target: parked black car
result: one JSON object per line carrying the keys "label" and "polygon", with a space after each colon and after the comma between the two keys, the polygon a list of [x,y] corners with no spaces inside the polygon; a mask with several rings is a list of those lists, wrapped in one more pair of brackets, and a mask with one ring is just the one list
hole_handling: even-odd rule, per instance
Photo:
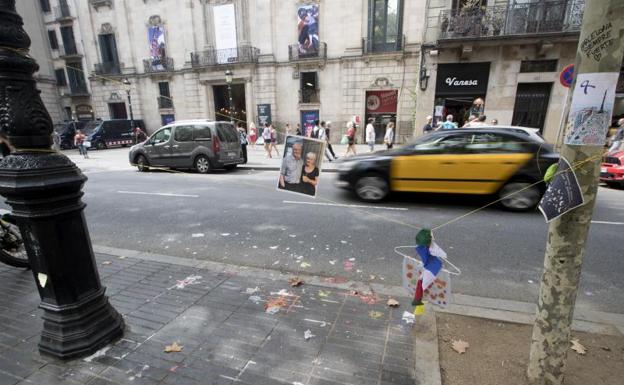
{"label": "parked black car", "polygon": [[82,130],[87,122],[83,121],[65,121],[67,122],[58,123],[54,125],[54,132],[58,135],[59,141],[59,145],[61,149],[71,149],[75,147],[73,139],[75,135],[75,131],[78,129]]}
{"label": "parked black car", "polygon": [[133,134],[134,128],[138,126],[145,132],[145,126],[143,120],[137,119],[134,120],[134,127],[131,126],[131,120],[123,119],[116,119],[112,120],[100,120],[87,123],[83,128],[83,132],[86,136],[91,148],[102,149],[118,146],[126,146],[134,144],[134,138]]}

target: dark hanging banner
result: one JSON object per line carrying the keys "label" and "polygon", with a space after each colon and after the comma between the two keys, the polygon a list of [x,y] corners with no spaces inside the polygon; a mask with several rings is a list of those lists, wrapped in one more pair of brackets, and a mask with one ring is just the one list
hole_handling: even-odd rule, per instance
{"label": "dark hanging banner", "polygon": [[265,123],[271,123],[271,105],[269,104],[258,104],[257,107],[257,112],[258,118],[257,116],[259,127],[263,127]]}
{"label": "dark hanging banner", "polygon": [[477,97],[486,95],[490,69],[490,62],[484,63],[464,63],[438,64],[436,84],[436,97],[451,96],[470,96]]}

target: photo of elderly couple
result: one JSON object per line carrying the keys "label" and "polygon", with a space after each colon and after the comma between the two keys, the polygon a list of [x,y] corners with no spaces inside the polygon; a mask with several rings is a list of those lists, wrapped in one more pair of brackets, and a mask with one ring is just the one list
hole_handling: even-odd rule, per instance
{"label": "photo of elderly couple", "polygon": [[322,159],[322,155],[324,152],[324,141],[298,136],[287,136],[285,142],[285,149],[279,176],[278,189],[307,195],[315,197],[319,182]]}

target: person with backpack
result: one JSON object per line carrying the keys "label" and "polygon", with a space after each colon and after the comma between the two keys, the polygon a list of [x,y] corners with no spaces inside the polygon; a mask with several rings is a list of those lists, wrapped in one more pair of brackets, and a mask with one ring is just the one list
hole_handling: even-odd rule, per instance
{"label": "person with backpack", "polygon": [[247,138],[247,134],[241,122],[237,123],[237,130],[239,135],[239,139],[241,144],[241,148],[244,161],[243,163],[246,164],[248,160],[247,149],[248,142]]}
{"label": "person with backpack", "polygon": [[440,129],[440,130],[444,130],[457,129],[458,127],[457,123],[453,122],[453,116],[454,115],[450,114],[446,116],[446,121],[441,124]]}

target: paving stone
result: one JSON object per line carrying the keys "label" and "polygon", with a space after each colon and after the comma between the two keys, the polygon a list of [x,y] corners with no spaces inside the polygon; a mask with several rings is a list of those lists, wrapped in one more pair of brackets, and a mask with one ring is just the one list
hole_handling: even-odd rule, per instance
{"label": "paving stone", "polygon": [[168,369],[157,368],[150,365],[147,369],[143,367],[147,364],[123,359],[114,364],[113,367],[114,367],[122,371],[123,373],[133,375],[136,377],[136,374],[140,374],[142,378],[148,378],[152,380],[152,383],[160,381],[169,374]]}
{"label": "paving stone", "polygon": [[345,367],[340,371],[331,369],[327,367],[318,367],[313,370],[313,376],[345,384],[364,385],[378,385],[379,379],[376,371],[370,371],[361,366],[362,364],[358,367],[356,363],[354,363],[355,367]]}
{"label": "paving stone", "polygon": [[24,382],[22,378],[15,377],[5,373],[0,372],[0,385],[14,385],[19,383],[22,384],[27,384],[27,382]]}

